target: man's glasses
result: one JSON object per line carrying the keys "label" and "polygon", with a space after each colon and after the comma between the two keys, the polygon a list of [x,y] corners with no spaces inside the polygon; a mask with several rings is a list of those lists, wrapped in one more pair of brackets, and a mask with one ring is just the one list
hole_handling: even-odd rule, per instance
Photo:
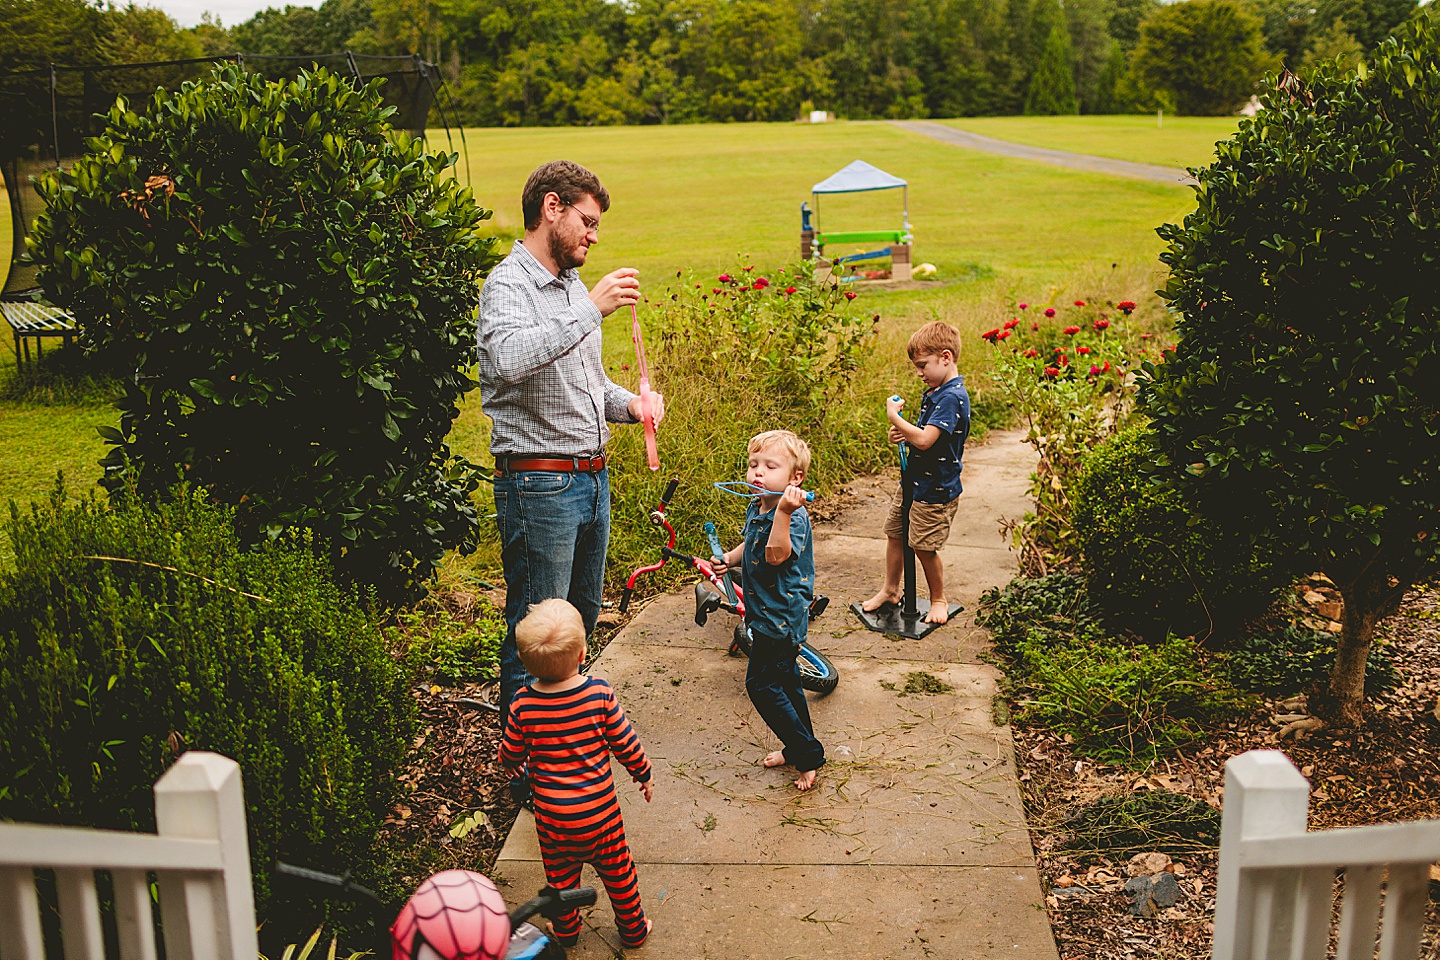
{"label": "man's glasses", "polygon": [[587,231],[595,233],[597,236],[600,228],[600,220],[589,216],[578,209],[578,207],[570,206],[580,217]]}

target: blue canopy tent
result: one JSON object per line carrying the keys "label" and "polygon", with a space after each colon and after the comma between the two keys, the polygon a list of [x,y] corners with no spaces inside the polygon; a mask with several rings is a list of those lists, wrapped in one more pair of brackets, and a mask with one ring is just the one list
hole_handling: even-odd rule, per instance
{"label": "blue canopy tent", "polygon": [[[859,159],[812,187],[813,211],[809,203],[802,203],[802,256],[809,256],[807,240],[813,239],[814,252],[822,257],[827,244],[858,244],[885,243],[885,247],[832,259],[834,265],[873,259],[892,258],[894,279],[909,279],[910,263],[911,224],[908,219],[908,182]],[[820,195],[871,192],[902,189],[902,228],[898,230],[882,230],[831,232],[820,231],[819,200]]]}

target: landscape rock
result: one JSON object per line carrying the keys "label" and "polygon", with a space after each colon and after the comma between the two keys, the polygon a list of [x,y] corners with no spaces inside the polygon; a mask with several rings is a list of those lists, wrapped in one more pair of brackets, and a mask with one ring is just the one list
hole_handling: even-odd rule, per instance
{"label": "landscape rock", "polygon": [[1326,597],[1317,591],[1311,590],[1304,594],[1303,598],[1304,602],[1312,606],[1318,606],[1326,601]]}
{"label": "landscape rock", "polygon": [[1160,852],[1149,852],[1135,855],[1128,862],[1126,866],[1126,876],[1135,877],[1149,876],[1166,870],[1172,862],[1169,856]]}
{"label": "landscape rock", "polygon": [[1337,621],[1341,619],[1343,613],[1343,609],[1341,603],[1332,601],[1329,601],[1318,604],[1317,610],[1318,614],[1328,620]]}
{"label": "landscape rock", "polygon": [[1152,884],[1151,894],[1156,905],[1161,908],[1167,908],[1175,905],[1180,895],[1180,888],[1174,875],[1167,872],[1162,872],[1150,877]]}
{"label": "landscape rock", "polygon": [[1127,907],[1128,911],[1133,915],[1144,918],[1153,918],[1157,916],[1159,908],[1154,896],[1154,883],[1148,875],[1130,879],[1125,885],[1125,892],[1130,901]]}

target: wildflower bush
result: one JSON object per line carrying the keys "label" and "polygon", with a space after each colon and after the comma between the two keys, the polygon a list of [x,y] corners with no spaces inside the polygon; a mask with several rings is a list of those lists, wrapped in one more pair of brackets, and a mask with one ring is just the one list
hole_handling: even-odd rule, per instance
{"label": "wildflower bush", "polygon": [[1155,457],[1148,422],[1141,420],[1103,441],[1086,455],[1073,487],[1072,524],[1091,595],[1111,623],[1157,638],[1170,634],[1230,637],[1242,624],[1264,613],[1291,581],[1285,568],[1272,560],[1268,550],[1222,526],[1206,524],[1179,490],[1155,482]]}
{"label": "wildflower bush", "polygon": [[119,429],[108,428],[107,484],[113,492],[132,486],[144,497],[159,497],[182,479],[232,507],[244,539],[254,542],[299,525],[319,533],[338,572],[393,601],[415,596],[447,549],[473,550],[479,523],[470,495],[478,483],[474,467],[451,454],[446,441],[473,364],[478,281],[495,261],[494,240],[479,229],[488,216],[449,173],[456,157],[425,153],[423,142],[393,131],[376,82],[358,91],[349,79],[320,70],[286,81],[268,81],[231,64],[175,91],[159,90],[144,107],[119,101],[109,111],[106,129],[71,170],[46,175],[37,185],[47,205],[27,243],[47,296],[76,315],[85,349],[126,374]]}
{"label": "wildflower bush", "polygon": [[1086,591],[1085,579],[1064,571],[1033,579],[1018,578],[1002,589],[991,589],[982,598],[977,623],[993,631],[997,644],[1009,661],[1008,681],[1022,717],[1073,737],[1080,752],[1108,761],[1142,765],[1204,735],[1206,725],[1235,708],[1238,696],[1191,641],[1173,635],[1154,645],[1117,639],[1108,633]]}
{"label": "wildflower bush", "polygon": [[[747,439],[764,429],[791,428],[811,445],[815,460],[805,486],[824,492],[858,473],[883,467],[894,449],[884,441],[884,378],[866,374],[864,367],[888,362],[868,350],[880,318],[865,306],[865,295],[815,281],[810,265],[801,262],[764,275],[746,264],[707,278],[677,276],[669,289],[641,309],[653,387],[666,395],[667,415],[661,430],[662,472],[646,470],[640,430],[616,430],[612,443],[615,476],[610,569],[621,576],[657,555],[657,537],[646,519],[670,475],[683,482],[670,513],[680,532],[682,548],[703,549],[702,521],[715,520],[728,546],[738,537],[746,502],[719,493],[711,485],[714,481],[744,479]],[[635,386],[635,373],[626,362],[611,371],[615,380]]]}
{"label": "wildflower bush", "polygon": [[1016,412],[1027,432],[1025,439],[1040,455],[1029,491],[1035,510],[1014,528],[1024,572],[1038,576],[1078,560],[1079,548],[1072,520],[1074,487],[1087,453],[1122,426],[1133,409],[1134,391],[1131,370],[1135,349],[1126,321],[1135,308],[1133,301],[1102,307],[1078,300],[1068,307],[1033,308],[1027,303],[1017,303],[1015,316],[981,336],[993,346],[992,375],[996,390]]}
{"label": "wildflower bush", "polygon": [[134,830],[154,830],[152,784],[184,750],[205,749],[231,756],[242,767],[255,889],[263,905],[269,893],[271,866],[277,857],[326,869],[368,871],[373,865],[373,839],[394,793],[393,776],[416,725],[407,672],[397,663],[382,631],[349,591],[336,587],[328,561],[314,549],[311,534],[287,533],[247,551],[236,540],[231,509],[213,505],[200,493],[181,491],[153,507],[136,498],[121,509],[68,500],[62,485],[27,517],[14,507],[5,528],[17,561],[0,578],[0,818]]}

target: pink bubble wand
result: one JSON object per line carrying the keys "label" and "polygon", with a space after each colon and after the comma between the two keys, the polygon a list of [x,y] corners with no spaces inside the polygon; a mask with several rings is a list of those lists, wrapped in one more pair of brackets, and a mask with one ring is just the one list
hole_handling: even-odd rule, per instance
{"label": "pink bubble wand", "polygon": [[650,386],[642,332],[636,308],[632,303],[632,340],[635,346],[637,365],[639,376],[639,394],[641,402],[641,419],[644,426],[646,450],[649,468],[653,471],[659,471],[660,463],[656,438],[656,426],[654,412],[654,394]]}

